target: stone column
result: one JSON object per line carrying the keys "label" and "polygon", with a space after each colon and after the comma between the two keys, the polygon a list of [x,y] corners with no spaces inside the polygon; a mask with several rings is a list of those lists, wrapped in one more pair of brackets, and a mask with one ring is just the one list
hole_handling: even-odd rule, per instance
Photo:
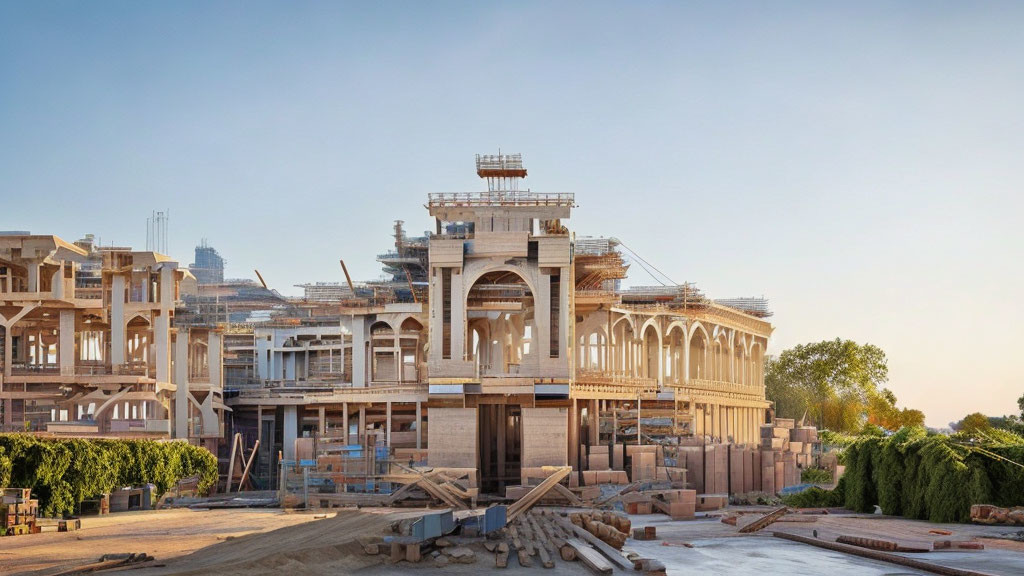
{"label": "stone column", "polygon": [[59,359],[60,371],[62,375],[73,375],[76,361],[75,352],[75,327],[76,311],[72,309],[61,309],[59,319]]}
{"label": "stone column", "polygon": [[112,278],[110,326],[111,336],[110,361],[112,366],[117,367],[125,363],[126,345],[125,293],[125,277],[120,274],[114,274]]}
{"label": "stone column", "polygon": [[367,383],[366,371],[367,367],[366,362],[366,352],[367,334],[365,318],[362,316],[354,316],[352,326],[352,336],[353,350],[352,365],[353,369],[352,380],[353,387],[365,387]]}
{"label": "stone column", "polygon": [[298,437],[298,413],[297,406],[293,405],[287,405],[283,407],[284,422],[283,420],[283,455],[285,460],[293,460],[296,458],[295,447],[295,441]]}

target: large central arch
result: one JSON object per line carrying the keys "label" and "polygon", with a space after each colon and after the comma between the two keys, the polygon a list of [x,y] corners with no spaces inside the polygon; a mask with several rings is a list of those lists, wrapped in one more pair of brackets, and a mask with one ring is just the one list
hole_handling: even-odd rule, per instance
{"label": "large central arch", "polygon": [[536,355],[536,334],[534,293],[527,281],[516,269],[510,267],[489,271],[478,275],[466,293],[465,308],[466,312],[465,357],[474,363],[479,376],[518,375],[525,359]]}

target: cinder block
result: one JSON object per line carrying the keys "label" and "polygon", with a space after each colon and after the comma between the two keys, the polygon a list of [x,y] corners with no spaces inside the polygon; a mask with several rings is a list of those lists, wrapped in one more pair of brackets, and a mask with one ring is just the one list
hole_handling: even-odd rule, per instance
{"label": "cinder block", "polygon": [[598,454],[591,453],[588,458],[588,470],[607,470],[611,468],[609,462],[609,457],[607,453],[596,453]]}
{"label": "cinder block", "polygon": [[762,486],[761,491],[772,496],[777,493],[775,481],[775,464],[762,467]]}
{"label": "cinder block", "polygon": [[624,444],[615,444],[612,448],[612,467],[616,470],[625,470],[624,465]]}

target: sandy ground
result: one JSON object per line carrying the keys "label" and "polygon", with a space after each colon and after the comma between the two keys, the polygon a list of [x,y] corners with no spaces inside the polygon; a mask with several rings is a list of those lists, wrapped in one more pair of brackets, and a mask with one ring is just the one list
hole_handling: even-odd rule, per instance
{"label": "sandy ground", "polygon": [[[0,540],[0,574],[51,574],[59,568],[94,561],[103,553],[146,552],[156,557],[161,565],[129,572],[134,575],[214,574],[255,576],[286,573],[293,576],[359,573],[369,575],[430,573],[475,574],[493,569],[493,555],[478,544],[470,546],[476,552],[476,563],[439,565],[428,556],[419,564],[389,562],[388,555],[367,556],[356,538],[387,534],[391,522],[423,512],[415,509],[343,509],[318,520],[314,514],[245,509],[200,511],[178,510],[121,514],[85,520],[82,531],[25,536]],[[906,544],[927,544],[936,539],[983,539],[987,550],[976,552],[936,552],[912,555],[919,560],[997,574],[1024,574],[1024,543],[984,538],[1011,530],[1004,527],[965,525],[940,525],[895,518],[868,518],[849,515],[822,516],[812,523],[779,522],[755,535],[738,535],[737,528],[720,522],[717,516],[676,523],[659,514],[631,517],[634,527],[656,525],[658,533],[657,541],[628,541],[625,548],[665,562],[669,574],[698,573],[740,575],[789,574],[826,574],[830,576],[891,576],[921,573],[912,569],[847,555],[773,537],[773,530],[811,536],[816,529],[820,538],[833,540],[838,533],[896,540]],[[590,574],[580,563],[557,562],[554,570],[520,567],[513,553],[504,573],[515,574],[540,571],[557,575]],[[953,536],[930,535],[928,531],[937,528],[952,530]]]}
{"label": "sandy ground", "polygon": [[314,521],[314,514],[287,513],[274,509],[249,509],[194,511],[186,509],[120,513],[102,517],[83,517],[81,530],[67,533],[45,533],[0,539],[0,574],[53,573],[60,567],[68,568],[96,561],[101,555],[131,552],[146,552],[161,561],[188,554],[233,537],[238,537],[254,532],[263,532]]}

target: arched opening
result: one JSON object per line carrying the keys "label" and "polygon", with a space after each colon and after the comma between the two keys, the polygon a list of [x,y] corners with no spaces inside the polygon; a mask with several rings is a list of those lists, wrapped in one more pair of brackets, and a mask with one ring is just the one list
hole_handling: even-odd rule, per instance
{"label": "arched opening", "polygon": [[425,337],[422,323],[411,317],[404,320],[400,327],[399,341],[400,351],[401,373],[400,381],[407,383],[416,383],[420,381],[420,367],[426,360],[423,345]]}
{"label": "arched opening", "polygon": [[763,386],[763,348],[761,343],[755,339],[751,344],[750,355],[750,378],[748,384],[752,386]]}
{"label": "arched opening", "polygon": [[713,372],[712,379],[718,381],[726,381],[729,379],[728,374],[729,370],[728,367],[730,350],[729,349],[729,343],[724,331],[716,331],[718,332],[714,340],[713,347]]}
{"label": "arched opening", "polygon": [[683,369],[685,348],[684,343],[685,339],[683,327],[677,325],[670,328],[667,336],[668,342],[668,357],[666,361],[665,376],[665,381],[680,382],[683,380]]}
{"label": "arched opening", "polygon": [[[138,313],[127,322],[125,335],[126,343],[126,365],[121,369],[137,375],[147,375],[155,371],[155,367],[151,371],[149,359],[151,358],[150,349],[153,344],[150,340],[152,331],[149,319]],[[191,379],[193,366],[191,362],[192,351],[190,350],[189,370]],[[195,352],[205,358],[206,349]]]}
{"label": "arched opening", "polygon": [[745,385],[749,382],[747,380],[748,374],[747,375],[748,368],[747,363],[746,340],[744,336],[737,336],[734,346],[733,355],[733,381],[738,384]]}
{"label": "arched opening", "polygon": [[467,318],[466,331],[466,358],[475,363],[480,376],[496,376],[517,375],[523,373],[523,366],[538,353],[533,342],[535,329],[534,320],[535,309],[533,294],[523,278],[519,274],[509,271],[494,271],[482,275],[474,283],[467,295],[466,310]]}
{"label": "arched opening", "polygon": [[615,335],[615,361],[618,365],[614,367],[616,373],[629,377],[635,376],[636,369],[635,340],[632,324],[627,320],[617,321],[613,328]]}
{"label": "arched opening", "polygon": [[641,377],[656,379],[659,377],[659,364],[661,361],[661,348],[660,337],[656,328],[653,324],[649,324],[644,328],[642,336],[643,345],[644,361],[642,367]]}
{"label": "arched opening", "polygon": [[369,365],[371,383],[397,383],[400,371],[398,365],[398,360],[395,334],[390,324],[383,321],[379,321],[372,324],[369,331],[370,335],[369,349],[370,361]]}
{"label": "arched opening", "polygon": [[707,335],[702,326],[698,326],[693,332],[690,339],[689,348],[689,370],[688,379],[692,380],[705,379],[709,379],[707,367],[707,356],[708,340]]}

